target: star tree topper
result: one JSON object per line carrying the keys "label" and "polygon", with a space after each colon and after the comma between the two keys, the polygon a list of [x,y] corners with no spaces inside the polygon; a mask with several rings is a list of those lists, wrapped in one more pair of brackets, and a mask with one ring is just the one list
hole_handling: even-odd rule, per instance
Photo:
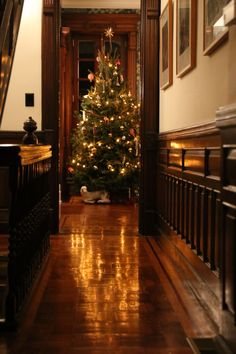
{"label": "star tree topper", "polygon": [[111,41],[111,39],[114,35],[113,29],[110,27],[106,29],[104,33],[105,33],[105,36],[109,38]]}

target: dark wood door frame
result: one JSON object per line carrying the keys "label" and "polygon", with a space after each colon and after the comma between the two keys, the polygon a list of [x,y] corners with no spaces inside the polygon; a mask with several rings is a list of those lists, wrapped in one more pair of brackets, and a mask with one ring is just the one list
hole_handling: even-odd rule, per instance
{"label": "dark wood door frame", "polygon": [[53,153],[52,162],[52,170],[53,176],[51,186],[51,207],[52,211],[51,230],[52,233],[57,233],[59,228],[59,190],[58,167],[58,156],[59,150],[58,148],[59,136],[59,67],[60,60],[59,53],[59,44],[60,37],[59,33],[60,25],[60,0],[43,0],[42,32],[42,130],[54,130],[54,138],[52,142]]}
{"label": "dark wood door frame", "polygon": [[[146,235],[154,233],[156,229],[155,225],[156,221],[156,171],[157,137],[159,126],[159,69],[158,71],[159,29],[160,0],[141,0],[141,115],[141,159],[140,198],[139,225],[140,234]],[[58,166],[59,154],[59,126],[60,122],[59,117],[59,87],[60,39],[60,4],[59,0],[44,0],[43,17],[42,48],[42,110],[43,114],[42,121],[42,125],[43,129],[54,129],[56,138],[54,144],[55,161],[54,159],[55,179],[53,189],[53,201],[57,208],[54,218],[55,231],[58,227],[59,223],[59,190]],[[109,13],[105,22],[99,22],[96,17],[89,28],[101,33],[106,27],[111,26],[118,33],[129,33],[129,48],[130,68],[128,68],[128,76],[133,67],[134,53],[134,43],[136,39],[136,28],[132,27],[126,20],[128,16],[124,15],[123,23],[119,25],[112,19]],[[70,27],[71,32],[77,30],[85,32],[89,29],[83,13],[82,17],[83,21],[78,21],[77,14],[72,14],[70,20],[70,25],[63,16],[63,26]]]}
{"label": "dark wood door frame", "polygon": [[157,159],[157,140],[159,129],[159,40],[159,26],[160,4],[160,0],[141,0],[141,166],[140,189],[139,214],[139,231],[141,235],[150,235],[156,233],[157,213],[157,173],[156,169]]}

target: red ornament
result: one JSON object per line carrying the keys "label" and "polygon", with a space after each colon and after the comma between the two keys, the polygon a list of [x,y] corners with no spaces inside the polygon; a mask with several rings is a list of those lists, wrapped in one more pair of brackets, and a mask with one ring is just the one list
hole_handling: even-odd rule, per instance
{"label": "red ornament", "polygon": [[89,73],[88,75],[88,79],[90,80],[91,83],[94,79],[94,74],[93,73]]}
{"label": "red ornament", "polygon": [[119,65],[120,67],[121,63],[120,59],[116,59],[115,63],[118,67]]}
{"label": "red ornament", "polygon": [[134,138],[136,136],[136,132],[135,129],[131,128],[129,132],[130,132],[130,136],[131,134]]}
{"label": "red ornament", "polygon": [[74,168],[72,166],[68,166],[68,172],[70,173],[74,173]]}

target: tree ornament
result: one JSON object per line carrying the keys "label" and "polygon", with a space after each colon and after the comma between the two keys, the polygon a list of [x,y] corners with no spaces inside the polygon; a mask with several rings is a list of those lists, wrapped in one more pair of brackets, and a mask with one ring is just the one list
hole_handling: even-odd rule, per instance
{"label": "tree ornament", "polygon": [[120,84],[118,76],[117,75],[116,86],[119,87],[120,85]]}
{"label": "tree ornament", "polygon": [[95,147],[94,146],[91,150],[91,151],[94,155],[97,151],[97,148]]}
{"label": "tree ornament", "polygon": [[129,132],[130,132],[130,136],[131,134],[134,138],[136,135],[136,133],[134,128],[131,128]]}
{"label": "tree ornament", "polygon": [[87,130],[86,129],[83,125],[83,127],[81,129],[83,135],[85,135]]}
{"label": "tree ornament", "polygon": [[115,65],[120,66],[121,64],[121,63],[120,59],[116,59],[115,61]]}
{"label": "tree ornament", "polygon": [[94,75],[91,71],[88,75],[88,78],[91,83],[94,79]]}

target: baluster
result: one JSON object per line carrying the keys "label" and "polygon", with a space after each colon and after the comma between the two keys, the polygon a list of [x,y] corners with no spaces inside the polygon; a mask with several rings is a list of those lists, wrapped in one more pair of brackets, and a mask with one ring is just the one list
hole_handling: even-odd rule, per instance
{"label": "baluster", "polygon": [[189,192],[189,232],[187,242],[190,242],[191,246],[192,250],[193,249],[195,248],[194,233],[194,186],[191,182]]}
{"label": "baluster", "polygon": [[181,233],[180,232],[180,219],[179,221],[180,210],[182,206],[180,204],[180,184],[178,179],[176,179],[175,190],[175,225],[177,234]]}
{"label": "baluster", "polygon": [[194,246],[198,255],[201,253],[200,246],[200,207],[200,198],[199,194],[200,194],[199,186],[197,184],[194,193],[194,238],[195,244]]}
{"label": "baluster", "polygon": [[210,189],[207,190],[208,196],[208,211],[207,232],[207,256],[210,263],[210,267],[213,271],[215,268],[215,229],[216,209],[216,200],[214,191]]}
{"label": "baluster", "polygon": [[173,177],[171,177],[171,186],[172,184],[171,191],[171,225],[174,230],[175,228],[175,222],[174,218],[175,214],[175,178]]}
{"label": "baluster", "polygon": [[207,252],[208,243],[207,234],[207,221],[208,211],[207,196],[207,192],[206,188],[202,187],[201,189],[200,200],[200,251],[202,255],[204,263],[208,261]]}
{"label": "baluster", "polygon": [[183,183],[184,185],[182,178],[179,182],[179,232],[181,236],[182,237],[184,230],[184,207],[185,209],[184,202],[184,192]]}
{"label": "baluster", "polygon": [[165,192],[165,197],[164,195],[165,203],[165,207],[164,218],[167,223],[168,221],[168,177],[165,173],[164,180],[165,178],[165,188],[164,186]]}
{"label": "baluster", "polygon": [[221,215],[222,203],[220,197],[220,193],[218,192],[216,192],[216,207],[215,214],[216,212],[215,228],[214,232],[215,236],[215,264],[216,270],[218,270],[219,272],[220,264],[220,243],[221,225]]}
{"label": "baluster", "polygon": [[184,234],[182,235],[184,239],[185,238],[188,239],[188,233],[189,215],[189,206],[188,189],[188,183],[189,182],[185,181],[184,192]]}
{"label": "baluster", "polygon": [[171,176],[168,176],[168,221],[171,226],[171,212],[172,208],[171,204],[172,188]]}

